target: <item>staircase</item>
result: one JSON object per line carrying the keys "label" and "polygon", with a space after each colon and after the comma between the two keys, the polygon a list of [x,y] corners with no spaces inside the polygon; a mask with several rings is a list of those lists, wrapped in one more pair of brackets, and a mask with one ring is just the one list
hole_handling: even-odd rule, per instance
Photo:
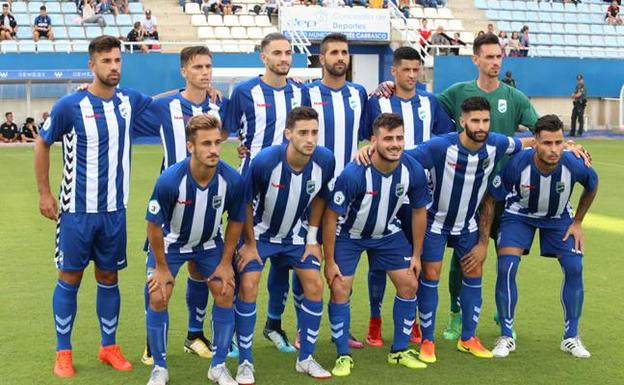
{"label": "staircase", "polygon": [[[176,0],[143,0],[144,9],[151,9],[153,16],[157,17],[159,37],[161,41],[198,41],[197,28],[191,25],[191,16],[184,14],[182,9]],[[162,47],[162,52],[179,52],[184,46],[171,46],[167,45]]]}
{"label": "staircase", "polygon": [[459,19],[462,21],[465,31],[473,32],[476,37],[477,32],[481,30],[485,31],[487,28],[487,24],[491,23],[495,25],[495,30],[498,30],[496,22],[488,20],[485,14],[485,12],[475,7],[474,0],[453,0],[448,2],[447,7],[450,8],[455,18]]}

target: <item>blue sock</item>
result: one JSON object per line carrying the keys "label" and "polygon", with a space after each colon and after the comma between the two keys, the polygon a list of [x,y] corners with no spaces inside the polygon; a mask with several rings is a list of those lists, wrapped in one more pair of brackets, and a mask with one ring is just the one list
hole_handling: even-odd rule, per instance
{"label": "blue sock", "polygon": [[478,324],[482,302],[482,277],[473,278],[465,277],[462,280],[462,286],[460,294],[460,301],[462,313],[462,328],[461,339],[465,341],[475,336],[477,324]]}
{"label": "blue sock", "polygon": [[438,304],[438,288],[439,280],[430,280],[420,277],[417,295],[418,301],[418,311],[423,341],[428,340],[433,342],[435,341],[434,336],[436,312]]}
{"label": "blue sock", "polygon": [[330,323],[331,333],[337,348],[337,353],[339,356],[344,355],[350,355],[350,349],[348,344],[350,327],[350,303],[338,304],[330,302],[328,308]]}
{"label": "blue sock", "polygon": [[369,294],[370,316],[372,318],[380,318],[381,314],[382,304],[386,286],[386,272],[372,271],[369,270],[368,275],[368,290]]}
{"label": "blue sock", "polygon": [[304,298],[302,303],[300,313],[301,331],[300,342],[301,340],[301,345],[299,353],[299,360],[302,361],[313,355],[319,332],[321,319],[323,311],[323,301],[314,301]]}
{"label": "blue sock", "polygon": [[108,285],[97,282],[96,306],[96,310],[100,324],[102,338],[101,343],[103,347],[116,344],[116,331],[119,319],[120,307],[120,294],[118,284]]}
{"label": "blue sock", "polygon": [[214,345],[216,349],[211,361],[211,367],[214,367],[225,362],[235,329],[235,313],[233,308],[224,308],[214,304],[212,310],[213,345]]}
{"label": "blue sock", "polygon": [[393,309],[394,331],[394,338],[391,350],[393,352],[399,352],[407,349],[412,331],[412,327],[415,321],[417,301],[416,297],[409,299],[402,298],[397,295],[395,297]]}
{"label": "blue sock", "polygon": [[186,302],[188,311],[188,332],[203,332],[204,321],[206,316],[206,311],[209,293],[207,285],[205,281],[197,281],[190,277],[187,278]]}
{"label": "blue sock", "polygon": [[564,311],[564,339],[578,336],[578,325],[582,310],[584,298],[584,292],[582,274],[583,265],[581,256],[576,255],[572,256],[566,256],[558,259],[564,274],[561,295],[561,300]]}
{"label": "blue sock", "polygon": [[496,284],[496,304],[500,322],[501,334],[503,336],[512,337],[512,333],[515,310],[518,298],[518,294],[516,282],[516,275],[520,261],[520,257],[513,255],[502,255],[498,257],[497,264],[498,270]]}
{"label": "blue sock", "polygon": [[281,320],[284,311],[288,296],[289,286],[289,269],[285,268],[279,268],[276,264],[271,263],[267,280],[268,302],[267,317],[272,320]]}
{"label": "blue sock", "polygon": [[292,287],[294,302],[294,308],[296,319],[296,324],[297,330],[301,330],[300,323],[300,315],[301,305],[304,300],[304,291],[300,281],[295,271],[293,269],[292,276]]}
{"label": "blue sock", "polygon": [[237,297],[234,304],[236,329],[239,349],[239,363],[242,363],[246,360],[253,364],[252,349],[253,340],[256,318],[256,302],[251,303],[242,301]]}
{"label": "blue sock", "polygon": [[57,351],[64,350],[71,350],[71,334],[77,310],[77,293],[80,285],[73,285],[59,279],[55,288],[53,295],[52,303],[57,339]]}
{"label": "blue sock", "polygon": [[154,361],[154,364],[166,368],[167,366],[166,358],[167,352],[167,340],[169,321],[169,315],[167,310],[160,311],[156,311],[149,307],[148,307],[146,316],[147,330],[147,337],[148,341]]}

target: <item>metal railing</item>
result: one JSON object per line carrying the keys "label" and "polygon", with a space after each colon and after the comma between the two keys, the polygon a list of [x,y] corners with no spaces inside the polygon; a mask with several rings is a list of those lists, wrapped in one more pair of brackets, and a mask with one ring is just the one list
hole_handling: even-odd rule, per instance
{"label": "metal railing", "polygon": [[401,10],[391,1],[387,2],[391,20],[391,27],[398,30],[404,43],[416,49],[424,60],[429,55],[428,51],[430,46],[428,42],[424,41],[424,45],[420,42],[423,40],[418,32],[410,28],[407,23],[407,19]]}
{"label": "metal railing", "polygon": [[[308,63],[310,63],[310,59],[311,53],[308,47],[312,44],[305,34],[301,31],[290,21],[286,22],[279,20],[280,25],[284,27],[282,33],[286,34],[291,38],[291,42],[294,48],[300,53],[305,54],[308,58]],[[283,0],[278,0],[278,16],[279,14],[279,9],[283,7]]]}

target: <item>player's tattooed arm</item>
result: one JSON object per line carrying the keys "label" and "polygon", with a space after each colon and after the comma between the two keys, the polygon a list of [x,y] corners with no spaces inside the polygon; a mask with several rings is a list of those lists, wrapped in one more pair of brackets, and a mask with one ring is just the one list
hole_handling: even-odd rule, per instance
{"label": "player's tattooed arm", "polygon": [[304,253],[301,258],[302,263],[310,255],[315,256],[320,263],[323,260],[322,251],[317,239],[318,231],[326,205],[326,201],[317,195],[311,202],[309,224]]}
{"label": "player's tattooed arm", "polygon": [[334,256],[336,235],[336,230],[338,217],[337,213],[330,209],[326,209],[323,216],[323,250],[325,257],[324,273],[330,290],[335,279],[343,280],[343,277],[338,266],[335,262]]}
{"label": "player's tattooed arm", "polygon": [[150,221],[147,222],[147,235],[150,248],[155,260],[155,267],[151,275],[148,280],[148,288],[150,294],[159,293],[162,297],[163,302],[166,306],[169,296],[167,286],[174,284],[174,279],[168,267],[164,252],[164,238],[161,225]]}
{"label": "player's tattooed arm", "polygon": [[36,139],[34,154],[34,162],[35,172],[39,197],[39,208],[41,215],[52,220],[57,220],[58,210],[58,204],[56,199],[52,194],[50,189],[49,178],[50,156],[50,146],[40,137]]}
{"label": "player's tattooed arm", "polygon": [[493,196],[486,192],[479,209],[479,236],[477,244],[471,249],[469,253],[462,258],[460,262],[464,273],[480,270],[486,258],[491,227],[494,215],[495,205],[495,200]]}
{"label": "player's tattooed arm", "polygon": [[254,260],[256,260],[260,265],[264,265],[260,257],[257,248],[253,226],[253,208],[251,204],[247,204],[247,215],[243,230],[244,243],[238,251],[236,258],[236,264],[239,272],[243,271],[247,264]]}
{"label": "player's tattooed arm", "polygon": [[573,223],[568,228],[564,236],[563,241],[566,241],[570,236],[574,236],[575,250],[584,255],[584,237],[582,229],[582,222],[592,203],[598,191],[598,187],[597,184],[593,191],[584,190],[580,197],[577,209],[575,214]]}

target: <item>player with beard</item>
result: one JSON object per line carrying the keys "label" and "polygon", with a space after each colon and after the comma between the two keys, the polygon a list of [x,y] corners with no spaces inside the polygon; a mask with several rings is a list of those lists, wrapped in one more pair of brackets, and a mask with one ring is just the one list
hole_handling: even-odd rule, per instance
{"label": "player with beard", "polygon": [[[125,358],[116,342],[116,332],[119,320],[120,298],[117,271],[126,267],[126,222],[125,211],[129,196],[131,136],[138,135],[134,122],[152,100],[133,90],[117,87],[121,77],[121,42],[112,36],[100,36],[89,43],[89,67],[95,76],[92,82],[84,89],[60,99],[54,106],[50,116],[44,124],[35,146],[35,171],[39,196],[39,209],[44,217],[57,221],[56,255],[55,260],[59,273],[53,297],[53,309],[57,340],[57,356],[53,374],[62,377],[72,377],[75,373],[72,361],[71,333],[77,311],[77,294],[84,271],[90,260],[94,260],[97,285],[96,310],[101,330],[101,346],[98,359],[118,370],[129,371],[133,367]],[[57,140],[63,140],[63,175],[59,197],[60,209],[49,187],[50,146]]]}

